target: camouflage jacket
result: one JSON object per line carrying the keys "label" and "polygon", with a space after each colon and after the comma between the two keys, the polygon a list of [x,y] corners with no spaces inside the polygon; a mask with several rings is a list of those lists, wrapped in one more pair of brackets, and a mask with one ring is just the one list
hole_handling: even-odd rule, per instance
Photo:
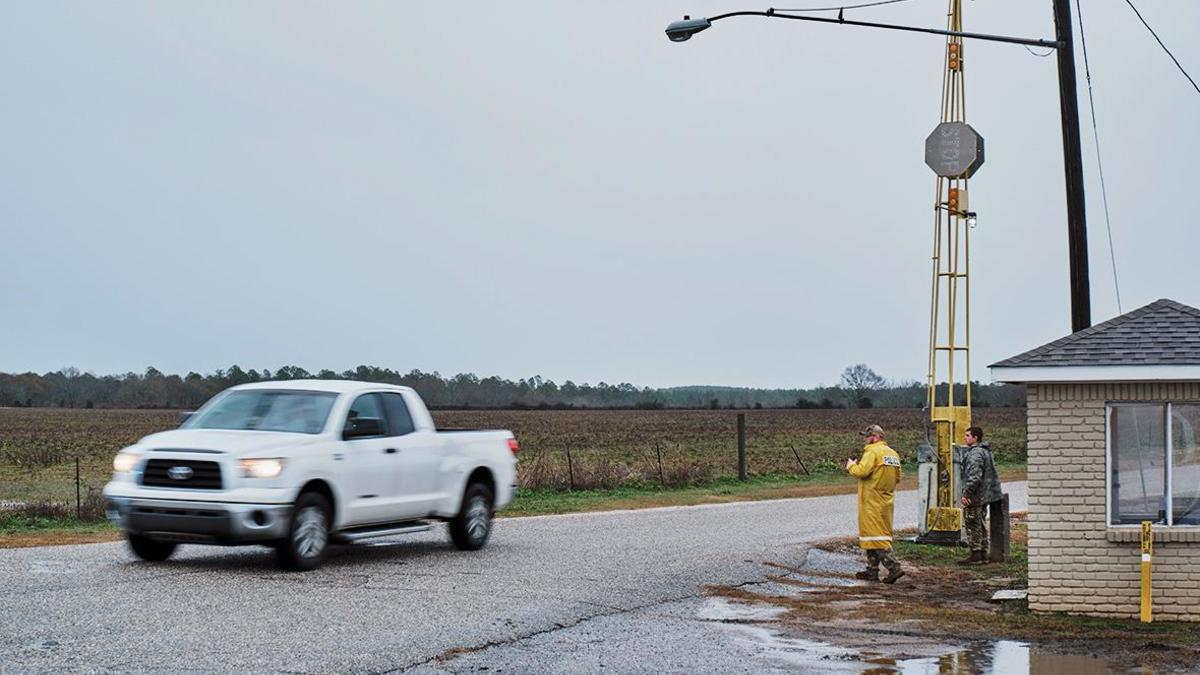
{"label": "camouflage jacket", "polygon": [[965,448],[963,455],[963,496],[968,498],[972,505],[984,505],[1000,500],[1002,496],[1000,483],[992,454],[987,442]]}

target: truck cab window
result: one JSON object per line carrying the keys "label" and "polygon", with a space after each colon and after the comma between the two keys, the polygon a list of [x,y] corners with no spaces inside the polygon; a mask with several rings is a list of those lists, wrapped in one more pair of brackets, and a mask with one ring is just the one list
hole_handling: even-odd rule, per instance
{"label": "truck cab window", "polygon": [[386,436],[388,427],[384,410],[379,394],[372,393],[361,395],[355,399],[348,412],[344,427],[345,431],[350,431],[363,420],[374,420],[378,426],[381,436]]}
{"label": "truck cab window", "polygon": [[389,436],[401,436],[413,432],[415,427],[410,413],[402,395],[398,393],[384,393],[380,395],[383,398],[388,419]]}

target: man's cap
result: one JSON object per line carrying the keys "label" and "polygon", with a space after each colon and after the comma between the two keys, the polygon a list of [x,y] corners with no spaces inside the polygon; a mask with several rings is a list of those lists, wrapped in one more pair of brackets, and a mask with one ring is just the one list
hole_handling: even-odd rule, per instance
{"label": "man's cap", "polygon": [[858,432],[864,436],[874,435],[882,437],[884,434],[883,430],[880,426],[876,424],[872,424],[867,427],[862,431]]}

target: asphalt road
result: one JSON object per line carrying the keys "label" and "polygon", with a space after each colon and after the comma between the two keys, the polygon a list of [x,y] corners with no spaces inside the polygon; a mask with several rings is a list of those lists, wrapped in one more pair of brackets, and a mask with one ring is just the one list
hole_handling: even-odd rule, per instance
{"label": "asphalt road", "polygon": [[[121,543],[0,550],[0,674],[51,672],[264,672],[285,673],[489,672],[769,671],[747,660],[756,649],[704,617],[703,585],[761,583],[770,571],[763,563],[799,564],[808,560],[811,541],[855,533],[855,497],[831,497],[500,520],[486,549],[468,554],[449,547],[444,529],[334,550],[322,569],[304,574],[277,571],[271,551],[261,547],[231,548],[184,546],[166,563],[137,562]],[[915,525],[916,494],[898,494],[896,527]],[[1013,511],[1026,508],[1025,483],[1006,484]]]}

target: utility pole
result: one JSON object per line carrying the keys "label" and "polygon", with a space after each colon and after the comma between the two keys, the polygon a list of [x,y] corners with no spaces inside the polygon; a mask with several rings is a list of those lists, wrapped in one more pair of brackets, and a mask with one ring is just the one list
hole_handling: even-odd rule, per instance
{"label": "utility pole", "polygon": [[1067,205],[1072,331],[1077,332],[1091,326],[1090,291],[1083,172],[1076,80],[1070,7],[1070,0],[1053,0],[1056,31],[1058,72]]}

